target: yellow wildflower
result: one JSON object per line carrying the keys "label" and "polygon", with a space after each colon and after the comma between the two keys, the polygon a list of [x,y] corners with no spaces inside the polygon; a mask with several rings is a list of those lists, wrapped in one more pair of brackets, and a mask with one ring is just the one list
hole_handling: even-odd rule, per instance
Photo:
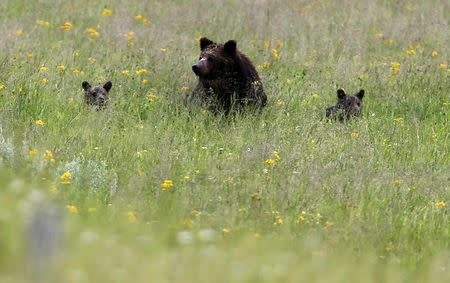
{"label": "yellow wildflower", "polygon": [[437,133],[433,133],[432,136],[433,140],[435,138],[437,138],[438,134]]}
{"label": "yellow wildflower", "polygon": [[136,172],[140,175],[144,174],[144,171],[140,170],[139,170]]}
{"label": "yellow wildflower", "polygon": [[384,42],[382,43],[387,44],[392,44],[394,41],[391,39],[387,39],[389,40],[384,40]]}
{"label": "yellow wildflower", "polygon": [[189,180],[191,178],[189,176],[185,176],[184,179]]}
{"label": "yellow wildflower", "polygon": [[26,56],[29,58],[31,58],[35,55],[31,53]]}
{"label": "yellow wildflower", "polygon": [[70,31],[70,30],[72,26],[72,24],[68,22],[67,22],[63,24],[60,28],[66,31]]}
{"label": "yellow wildflower", "polygon": [[189,89],[189,87],[185,86],[184,86],[180,89],[183,91],[188,91]]}
{"label": "yellow wildflower", "polygon": [[21,34],[22,36],[23,31],[21,30],[17,30],[15,33],[20,36]]}
{"label": "yellow wildflower", "polygon": [[39,70],[44,71],[44,72],[48,70],[48,68],[43,65],[42,64],[40,68],[39,69]]}
{"label": "yellow wildflower", "polygon": [[61,174],[60,180],[61,178],[61,183],[64,184],[69,184],[71,183],[70,180],[72,177],[71,173],[69,172],[65,172],[62,176]]}
{"label": "yellow wildflower", "polygon": [[385,249],[387,252],[391,251],[391,250],[393,246],[392,242],[388,242],[390,243],[387,243],[387,245]]}
{"label": "yellow wildflower", "polygon": [[5,85],[1,84],[3,85],[0,85],[0,90],[1,90],[5,88]]}
{"label": "yellow wildflower", "polygon": [[377,38],[382,38],[383,36],[383,34],[381,33],[379,33],[377,34],[376,35]]}
{"label": "yellow wildflower", "polygon": [[164,48],[160,48],[160,51],[165,52],[168,50]]}
{"label": "yellow wildflower", "polygon": [[435,206],[446,206],[445,202],[441,201],[442,202],[437,202],[436,201]]}
{"label": "yellow wildflower", "polygon": [[56,195],[59,191],[57,187],[53,185],[53,186],[50,187],[49,192],[54,195]]}
{"label": "yellow wildflower", "polygon": [[438,53],[439,52],[435,51],[433,52],[432,52],[431,56],[433,57],[438,55]]}
{"label": "yellow wildflower", "polygon": [[78,210],[76,206],[72,205],[66,205],[66,208],[70,211],[74,213],[78,213]]}
{"label": "yellow wildflower", "polygon": [[402,184],[404,181],[401,179],[395,179],[394,182],[396,184]]}
{"label": "yellow wildflower", "polygon": [[289,84],[292,82],[290,81],[292,80],[288,79],[285,81]]}
{"label": "yellow wildflower", "polygon": [[440,64],[440,65],[441,68],[445,68],[448,67],[444,64]]}
{"label": "yellow wildflower", "polygon": [[48,81],[48,79],[44,78],[41,80],[43,83],[47,83]]}
{"label": "yellow wildflower", "polygon": [[48,22],[41,20],[37,20],[36,23],[43,26],[49,26],[49,22]]}
{"label": "yellow wildflower", "polygon": [[141,69],[137,71],[136,72],[137,75],[145,74],[146,75],[147,74],[147,70],[145,69]]}
{"label": "yellow wildflower", "polygon": [[403,118],[401,117],[397,118],[394,118],[395,123],[396,122],[399,122],[403,120]]}
{"label": "yellow wildflower", "polygon": [[274,165],[275,164],[275,160],[274,159],[270,159],[270,158],[266,160],[265,163],[270,165]]}
{"label": "yellow wildflower", "polygon": [[89,56],[88,61],[94,61],[96,60],[92,57],[90,57]]}
{"label": "yellow wildflower", "polygon": [[278,40],[275,40],[276,45],[279,47],[283,47],[284,43],[283,45],[283,41],[282,43],[281,41],[277,39]]}
{"label": "yellow wildflower", "polygon": [[190,212],[196,216],[199,216],[203,214],[202,211],[193,210]]}
{"label": "yellow wildflower", "polygon": [[148,82],[148,80],[144,79],[143,81],[142,79],[142,84],[147,84]]}
{"label": "yellow wildflower", "polygon": [[326,221],[325,224],[325,225],[327,228],[333,225],[334,225],[334,223],[330,221]]}
{"label": "yellow wildflower", "polygon": [[35,122],[37,125],[44,126],[45,124],[46,123],[41,120],[36,120],[36,122]]}
{"label": "yellow wildflower", "polygon": [[400,63],[396,62],[392,62],[390,63],[393,67],[397,67],[400,66]]}
{"label": "yellow wildflower", "polygon": [[274,57],[278,59],[280,56],[277,50],[275,49],[270,50],[272,51]]}
{"label": "yellow wildflower", "polygon": [[65,66],[63,65],[58,65],[57,68],[63,70],[65,70]]}
{"label": "yellow wildflower", "polygon": [[150,22],[151,21],[147,19],[143,19],[143,21],[144,25],[148,25]]}
{"label": "yellow wildflower", "polygon": [[45,159],[52,159],[53,155],[51,151],[49,150],[45,150],[45,152],[42,157]]}
{"label": "yellow wildflower", "polygon": [[410,55],[415,55],[416,54],[415,50],[414,50],[410,49],[412,50],[407,50],[406,53]]}
{"label": "yellow wildflower", "polygon": [[182,220],[181,218],[179,223],[190,227],[191,226],[195,223],[194,222],[192,219],[188,218],[183,218]]}
{"label": "yellow wildflower", "polygon": [[280,159],[279,155],[277,151],[274,151],[273,153],[277,160],[281,160]]}
{"label": "yellow wildflower", "polygon": [[351,134],[352,137],[359,137],[359,133],[353,132]]}
{"label": "yellow wildflower", "polygon": [[127,75],[125,76],[130,76],[130,74],[129,70],[125,70],[121,72],[123,73],[121,74]]}
{"label": "yellow wildflower", "polygon": [[270,44],[270,42],[271,41],[268,40],[264,41],[264,44],[266,48],[269,48]]}
{"label": "yellow wildflower", "polygon": [[229,229],[225,228],[223,228],[222,231],[224,233],[228,233],[231,231]]}
{"label": "yellow wildflower", "polygon": [[138,20],[142,19],[143,16],[140,14],[134,17],[136,18],[134,19]]}
{"label": "yellow wildflower", "polygon": [[105,8],[102,13],[102,16],[112,16],[112,11],[106,8]]}
{"label": "yellow wildflower", "polygon": [[87,29],[87,32],[92,36],[99,36],[99,34],[95,29],[91,28]]}
{"label": "yellow wildflower", "polygon": [[404,9],[409,12],[412,12],[413,10],[414,9],[408,6],[404,6]]}
{"label": "yellow wildflower", "polygon": [[29,152],[29,156],[32,157],[38,153],[38,151],[36,150],[30,150]]}
{"label": "yellow wildflower", "polygon": [[270,67],[270,63],[266,62],[263,63],[263,68],[269,68]]}
{"label": "yellow wildflower", "polygon": [[128,221],[131,223],[135,223],[136,221],[136,216],[135,212],[130,211],[127,213]]}

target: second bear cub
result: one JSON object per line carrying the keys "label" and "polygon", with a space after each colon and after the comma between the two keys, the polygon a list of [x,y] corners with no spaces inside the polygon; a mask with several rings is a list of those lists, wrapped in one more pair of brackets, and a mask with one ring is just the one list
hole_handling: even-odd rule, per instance
{"label": "second bear cub", "polygon": [[362,100],[364,96],[364,91],[362,88],[357,94],[349,95],[345,94],[344,90],[340,89],[337,92],[338,101],[336,105],[333,106],[326,109],[326,118],[338,118],[341,122],[349,119],[354,116],[360,116],[361,114]]}

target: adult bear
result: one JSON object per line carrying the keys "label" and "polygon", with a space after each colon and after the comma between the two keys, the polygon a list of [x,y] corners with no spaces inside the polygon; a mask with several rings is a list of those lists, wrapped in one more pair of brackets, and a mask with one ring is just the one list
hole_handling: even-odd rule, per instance
{"label": "adult bear", "polygon": [[194,97],[199,98],[204,105],[206,104],[207,108],[216,113],[223,111],[226,115],[233,109],[241,109],[246,106],[250,106],[261,110],[267,103],[267,98],[260,78],[254,66],[248,57],[236,49],[236,41],[230,40],[223,44],[219,44],[212,41],[205,37],[200,38],[200,47],[201,51],[199,61],[191,68],[200,80],[194,92]]}

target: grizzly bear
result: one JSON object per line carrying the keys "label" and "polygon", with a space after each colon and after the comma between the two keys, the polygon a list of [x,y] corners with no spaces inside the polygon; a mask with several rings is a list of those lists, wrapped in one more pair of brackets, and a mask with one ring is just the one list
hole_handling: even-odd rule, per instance
{"label": "grizzly bear", "polygon": [[82,84],[82,88],[84,89],[85,93],[85,101],[87,105],[89,105],[93,106],[98,110],[104,108],[107,104],[109,100],[109,92],[112,86],[112,82],[110,81],[106,82],[103,86],[96,86],[92,87],[86,80]]}
{"label": "grizzly bear", "polygon": [[213,112],[223,112],[227,115],[233,109],[241,109],[245,106],[252,106],[258,109],[262,109],[267,103],[267,98],[260,78],[254,66],[248,57],[236,49],[237,42],[231,39],[224,44],[216,43],[205,37],[200,38],[200,48],[201,52],[198,62],[192,66],[193,72],[198,76],[199,80],[197,87],[194,91],[193,96],[199,99],[207,108]]}
{"label": "grizzly bear", "polygon": [[364,96],[364,90],[362,89],[357,93],[353,95],[349,95],[345,94],[344,90],[340,89],[337,92],[338,101],[336,105],[326,109],[326,117],[329,118],[334,118],[334,119],[338,118],[341,122],[349,119],[354,116],[360,116],[362,104],[362,100]]}

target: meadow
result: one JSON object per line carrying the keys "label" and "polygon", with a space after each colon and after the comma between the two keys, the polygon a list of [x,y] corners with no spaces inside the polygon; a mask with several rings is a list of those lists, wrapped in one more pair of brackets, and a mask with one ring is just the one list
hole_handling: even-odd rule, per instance
{"label": "meadow", "polygon": [[[450,282],[449,163],[450,61],[449,2],[443,0],[421,1],[307,1],[303,0],[217,1],[191,0],[157,1],[61,1],[1,0],[0,11],[0,282]],[[196,87],[197,79],[191,69],[199,54],[198,40],[202,35],[221,43],[235,38],[239,50],[249,56],[259,71],[269,102],[261,114],[248,112],[224,117],[186,103],[186,96]],[[325,109],[335,104],[338,87],[352,93],[365,89],[361,118],[343,123],[325,120]],[[86,80],[95,86],[112,80],[111,104],[101,112],[84,105],[81,83]]]}

